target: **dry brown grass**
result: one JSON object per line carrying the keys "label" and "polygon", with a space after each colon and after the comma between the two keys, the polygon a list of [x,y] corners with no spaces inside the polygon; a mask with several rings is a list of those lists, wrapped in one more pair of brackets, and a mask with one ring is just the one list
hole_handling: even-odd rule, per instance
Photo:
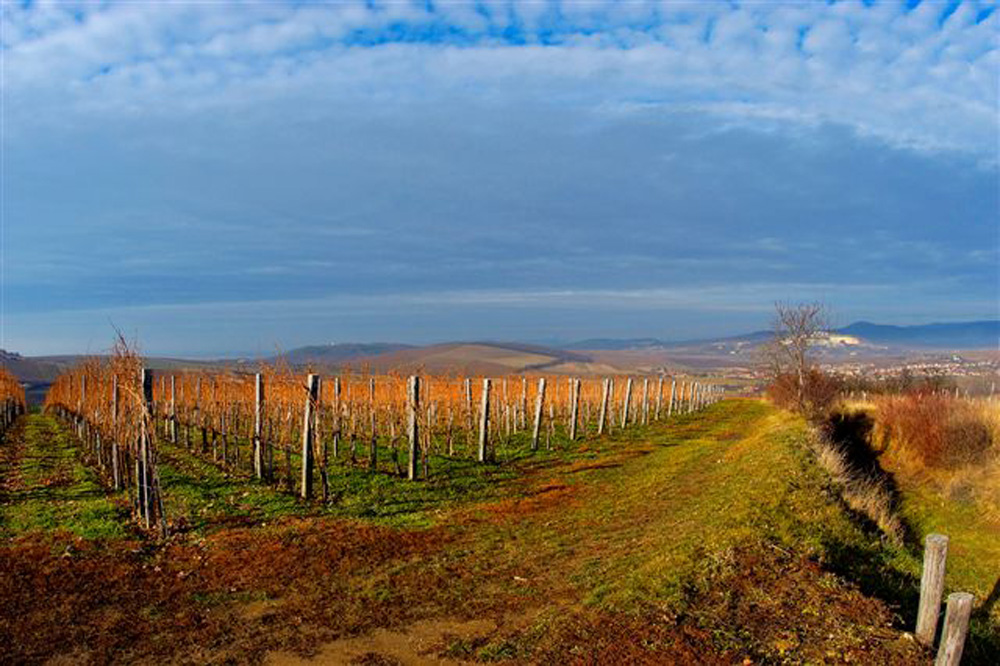
{"label": "dry brown grass", "polygon": [[817,437],[813,445],[814,451],[819,462],[826,469],[841,488],[841,494],[845,502],[852,510],[865,516],[875,524],[894,543],[902,543],[905,533],[904,525],[895,511],[892,493],[880,479],[860,471],[853,467],[845,450],[838,444],[823,437]]}
{"label": "dry brown grass", "polygon": [[989,403],[955,398],[942,393],[916,392],[902,395],[882,396],[876,400],[877,414],[873,443],[882,450],[895,447],[894,455],[926,468],[956,469],[966,465],[984,463],[994,452],[994,442],[1000,429],[997,418]]}

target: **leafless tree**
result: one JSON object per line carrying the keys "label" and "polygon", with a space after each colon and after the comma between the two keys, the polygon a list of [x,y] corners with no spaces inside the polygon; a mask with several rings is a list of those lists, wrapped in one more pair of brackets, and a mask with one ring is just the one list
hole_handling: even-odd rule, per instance
{"label": "leafless tree", "polygon": [[806,387],[808,375],[815,364],[810,354],[810,347],[828,328],[828,319],[826,309],[821,303],[808,303],[798,304],[776,303],[773,325],[773,338],[763,349],[763,355],[772,379],[791,375],[795,380],[795,400],[797,409],[802,412],[806,412],[807,404]]}

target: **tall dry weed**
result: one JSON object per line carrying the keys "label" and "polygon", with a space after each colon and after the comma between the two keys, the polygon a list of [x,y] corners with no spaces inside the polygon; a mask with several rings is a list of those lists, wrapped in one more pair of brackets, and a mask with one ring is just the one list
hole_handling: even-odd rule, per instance
{"label": "tall dry weed", "polygon": [[997,418],[985,416],[984,411],[975,401],[959,399],[937,392],[917,392],[901,395],[882,396],[876,400],[877,410],[874,438],[878,447],[883,450],[894,449],[893,456],[903,462],[929,468],[955,469],[966,465],[985,463],[993,451],[998,431]]}

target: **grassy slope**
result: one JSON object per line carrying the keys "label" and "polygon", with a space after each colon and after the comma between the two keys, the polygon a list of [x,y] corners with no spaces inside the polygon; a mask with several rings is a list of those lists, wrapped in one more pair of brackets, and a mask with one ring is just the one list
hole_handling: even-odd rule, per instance
{"label": "grassy slope", "polygon": [[[447,656],[563,663],[573,654],[579,660],[663,661],[664,655],[785,660],[913,661],[916,653],[887,628],[893,613],[818,565],[858,580],[863,589],[906,604],[902,614],[909,617],[918,564],[910,552],[889,549],[850,521],[800,443],[805,425],[756,401],[726,401],[702,413],[508,464],[489,484],[475,468],[453,481],[413,484],[339,467],[341,498],[329,509],[303,504],[273,490],[230,478],[184,451],[164,450],[162,472],[169,512],[186,519],[194,534],[178,533],[167,546],[138,549],[110,540],[67,558],[56,558],[27,531],[0,550],[1,566],[14,575],[0,581],[0,639],[9,639],[24,660],[83,650],[92,657],[126,655],[152,661],[179,654],[198,661],[238,659],[276,648],[308,650],[323,642],[436,617],[491,617],[494,629],[445,641],[437,649]],[[76,618],[73,628],[59,625],[50,614],[54,605]],[[393,493],[409,497],[401,508],[383,509]],[[33,576],[39,583],[29,593],[15,582]]]}
{"label": "grassy slope", "polygon": [[[900,514],[913,533],[915,549],[919,549],[928,533],[948,534],[949,545],[946,576],[946,592],[965,591],[974,593],[976,604],[965,654],[965,663],[996,663],[1000,648],[1000,524],[1000,507],[996,503],[996,487],[995,464],[982,469],[930,469],[923,466],[902,446],[897,443],[884,448],[879,455],[879,465],[892,475],[898,489]],[[875,402],[852,401],[843,406],[848,413],[863,413],[878,419],[878,408]],[[984,403],[985,421],[1000,419],[1000,410],[995,403]],[[954,485],[960,486],[972,484],[971,492],[954,492],[948,488]],[[1000,435],[1000,431],[993,425],[994,438]]]}
{"label": "grassy slope", "polygon": [[977,663],[995,663],[1000,653],[1000,550],[1000,524],[971,498],[949,497],[942,486],[920,475],[908,474],[903,467],[893,465],[891,459],[884,458],[883,463],[894,476],[900,491],[900,509],[904,518],[921,541],[930,533],[946,534],[949,538],[949,544],[946,577],[946,592],[963,591],[975,594],[975,608],[970,630],[971,635],[966,652],[966,660]]}

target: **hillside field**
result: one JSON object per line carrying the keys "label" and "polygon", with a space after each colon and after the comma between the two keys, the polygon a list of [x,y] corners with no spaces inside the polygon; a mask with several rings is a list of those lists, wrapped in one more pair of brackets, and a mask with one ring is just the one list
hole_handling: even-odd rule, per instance
{"label": "hillside field", "polygon": [[876,533],[850,518],[831,482],[802,444],[808,432],[800,420],[758,401],[728,399],[697,413],[556,450],[415,484],[387,477],[375,484],[364,470],[344,469],[342,492],[325,508],[224,473],[180,449],[163,452],[163,490],[174,511],[171,536],[164,544],[133,531],[119,500],[110,500],[81,462],[69,433],[50,416],[27,416],[0,448],[0,643],[11,647],[2,660],[10,663],[134,661],[144,663],[300,662],[378,664],[498,662],[519,663],[921,663],[931,658],[900,630],[913,628],[920,567],[918,546],[891,547]]}

